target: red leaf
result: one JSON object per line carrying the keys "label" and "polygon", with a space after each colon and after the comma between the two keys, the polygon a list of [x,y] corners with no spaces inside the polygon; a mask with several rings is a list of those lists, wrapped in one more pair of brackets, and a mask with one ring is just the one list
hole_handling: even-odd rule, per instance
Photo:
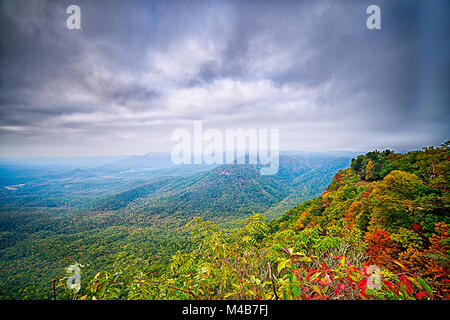
{"label": "red leaf", "polygon": [[282,247],[282,248],[291,258],[291,254],[286,248]]}
{"label": "red leaf", "polygon": [[402,275],[398,278],[400,278],[400,282],[403,283],[408,294],[411,294],[413,291],[413,289],[409,281],[405,275]]}
{"label": "red leaf", "polygon": [[392,260],[392,261],[403,269],[407,271],[406,267],[401,263],[397,260],[395,259]]}
{"label": "red leaf", "polygon": [[310,278],[313,273],[314,273],[315,269],[313,268],[307,273],[306,277],[307,281],[310,281]]}
{"label": "red leaf", "polygon": [[364,279],[360,281],[357,285],[357,288],[361,290],[360,291],[359,294],[363,297],[367,298],[368,297],[366,293],[367,285],[367,280],[365,277]]}
{"label": "red leaf", "polygon": [[426,292],[419,292],[421,293],[417,293],[417,299],[421,299],[424,295],[425,296],[432,298],[432,296]]}

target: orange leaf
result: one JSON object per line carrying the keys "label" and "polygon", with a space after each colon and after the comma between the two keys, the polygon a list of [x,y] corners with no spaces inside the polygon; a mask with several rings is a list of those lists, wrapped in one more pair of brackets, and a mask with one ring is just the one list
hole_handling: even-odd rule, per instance
{"label": "orange leaf", "polygon": [[401,263],[397,260],[395,259],[392,260],[392,261],[403,269],[407,271],[406,267]]}

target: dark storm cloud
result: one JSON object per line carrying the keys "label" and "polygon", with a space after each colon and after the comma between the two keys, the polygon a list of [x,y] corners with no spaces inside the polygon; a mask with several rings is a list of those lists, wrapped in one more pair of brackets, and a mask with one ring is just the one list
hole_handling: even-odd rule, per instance
{"label": "dark storm cloud", "polygon": [[[35,155],[129,153],[144,153],[150,150],[169,150],[172,129],[182,126],[190,128],[192,119],[203,119],[209,126],[221,129],[238,126],[245,128],[280,128],[281,147],[287,149],[332,149],[413,148],[428,144],[438,144],[449,137],[449,96],[448,1],[433,1],[432,5],[425,1],[106,1],[5,1],[1,3],[0,24],[0,139],[2,155]],[[374,2],[382,7],[382,30],[372,31],[366,28],[366,7]],[[71,4],[80,5],[82,17],[82,30],[67,30],[65,9]]]}

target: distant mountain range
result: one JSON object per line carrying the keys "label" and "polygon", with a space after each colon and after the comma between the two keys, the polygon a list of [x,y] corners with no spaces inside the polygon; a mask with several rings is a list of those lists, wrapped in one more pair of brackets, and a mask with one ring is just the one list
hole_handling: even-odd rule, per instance
{"label": "distant mountain range", "polygon": [[[266,213],[268,217],[277,217],[287,209],[305,200],[315,197],[326,188],[332,177],[338,170],[349,166],[351,158],[348,153],[309,153],[281,152],[279,172],[272,176],[263,176],[260,172],[260,165],[238,164],[214,165],[173,165],[169,155],[164,153],[150,153],[140,156],[121,158],[83,158],[77,162],[74,158],[46,159],[34,159],[15,161],[0,160],[0,205],[15,205],[39,207],[77,206],[82,205],[93,211],[129,210],[144,215],[160,214],[165,215],[186,216],[201,215],[207,217],[218,216],[237,217],[244,216],[255,212]],[[100,166],[90,167],[96,163]],[[20,184],[20,188],[13,187]]]}
{"label": "distant mountain range", "polygon": [[258,165],[238,164],[221,165],[205,171],[182,177],[164,177],[151,182],[104,198],[94,203],[93,210],[129,210],[143,214],[157,214],[183,216],[189,216],[198,215],[208,217],[229,216],[236,217],[244,216],[255,212],[266,213],[271,217],[278,216],[288,208],[300,202],[318,195],[329,183],[332,177],[338,170],[349,166],[351,158],[315,156],[294,155],[280,157],[280,167],[277,175],[269,176],[261,175]]}
{"label": "distant mountain range", "polygon": [[288,209],[317,196],[326,188],[337,171],[350,165],[351,156],[329,153],[281,153],[278,174],[271,176],[261,176],[260,165],[172,165],[167,154],[151,154],[141,156],[93,159],[79,158],[0,160],[0,268],[6,275],[0,278],[0,288],[12,298],[26,297],[21,290],[25,287],[33,288],[34,296],[49,298],[51,280],[60,276],[66,267],[75,261],[92,266],[92,271],[113,266],[113,256],[123,251],[148,261],[155,270],[162,270],[174,253],[188,248],[186,223],[196,216],[200,216],[224,226],[233,226],[253,212],[263,213],[267,219],[278,218]]}

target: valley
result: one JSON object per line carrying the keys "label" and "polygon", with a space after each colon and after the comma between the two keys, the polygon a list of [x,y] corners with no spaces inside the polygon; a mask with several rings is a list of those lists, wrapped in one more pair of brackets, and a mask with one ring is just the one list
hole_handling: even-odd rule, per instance
{"label": "valley", "polygon": [[286,154],[281,156],[279,172],[274,176],[262,176],[257,165],[171,165],[167,154],[152,153],[144,156],[135,156],[106,163],[104,159],[94,161],[54,160],[9,163],[3,159],[0,168],[0,243],[1,297],[7,299],[15,298],[46,299],[51,297],[51,282],[64,274],[64,268],[76,262],[89,266],[86,276],[95,270],[111,268],[110,262],[121,256],[136,259],[150,265],[155,272],[163,272],[174,252],[192,249],[185,225],[195,217],[201,217],[230,227],[254,213],[263,213],[268,221],[279,217],[289,208],[318,195],[324,190],[336,172],[350,164],[350,157],[339,154]]}

